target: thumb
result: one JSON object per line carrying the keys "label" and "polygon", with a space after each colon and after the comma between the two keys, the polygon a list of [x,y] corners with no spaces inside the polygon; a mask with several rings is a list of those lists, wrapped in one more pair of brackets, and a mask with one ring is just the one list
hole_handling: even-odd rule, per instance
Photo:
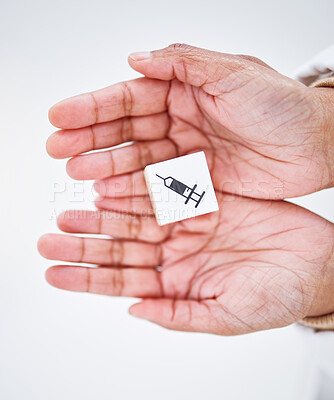
{"label": "thumb", "polygon": [[210,333],[222,335],[233,335],[241,332],[231,329],[232,321],[229,321],[228,316],[221,312],[221,307],[217,304],[216,300],[205,300],[201,301],[189,300],[177,300],[160,298],[158,299],[145,299],[131,306],[129,310],[130,314],[136,317],[148,320],[165,328],[174,330],[196,332]]}
{"label": "thumb", "polygon": [[254,75],[254,67],[264,68],[267,65],[255,58],[247,56],[241,56],[222,53],[207,50],[183,44],[174,44],[162,49],[149,52],[131,53],[128,59],[129,63],[132,68],[150,78],[165,80],[171,80],[175,78],[182,82],[197,87],[201,87],[208,93],[214,95],[218,92],[217,82],[224,80],[230,76],[232,81],[241,71],[243,78],[247,78],[247,75]]}

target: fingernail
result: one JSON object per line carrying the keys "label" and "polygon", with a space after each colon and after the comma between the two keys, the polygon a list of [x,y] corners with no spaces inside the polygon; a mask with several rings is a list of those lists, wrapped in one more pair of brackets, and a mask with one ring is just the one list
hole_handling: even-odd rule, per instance
{"label": "fingernail", "polygon": [[146,60],[150,58],[151,58],[151,52],[134,52],[129,55],[129,59],[130,58],[135,61],[141,61]]}

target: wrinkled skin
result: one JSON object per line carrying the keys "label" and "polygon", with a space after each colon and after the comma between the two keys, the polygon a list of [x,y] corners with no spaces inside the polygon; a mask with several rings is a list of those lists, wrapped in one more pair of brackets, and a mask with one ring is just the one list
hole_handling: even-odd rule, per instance
{"label": "wrinkled skin", "polygon": [[[40,239],[39,250],[46,258],[100,265],[95,269],[77,266],[54,266],[47,271],[47,279],[52,285],[69,290],[143,298],[142,302],[131,307],[130,313],[172,329],[230,335],[288,325],[306,316],[321,315],[334,310],[333,287],[333,254],[334,232],[333,224],[297,206],[280,201],[258,200],[238,196],[275,199],[308,193],[331,185],[331,166],[328,160],[327,135],[322,135],[324,120],[322,103],[317,89],[310,89],[279,74],[258,60],[242,56],[223,55],[186,46],[174,46],[154,53],[147,60],[138,55],[129,60],[131,66],[149,77],[125,83],[63,101],[50,110],[50,122],[64,130],[51,135],[47,145],[49,153],[56,158],[74,157],[67,164],[68,173],[75,179],[97,179],[96,190],[101,194],[96,204],[101,211],[93,212],[72,211],[59,216],[58,224],[63,231],[73,233],[101,233],[109,235],[114,239],[95,239],[58,235],[45,235]],[[163,227],[156,224],[147,195],[142,170],[145,165],[202,149],[206,153],[221,211]],[[132,145],[99,153],[83,155],[78,154],[123,143],[134,140]]]}
{"label": "wrinkled skin", "polygon": [[[280,74],[256,59],[211,52],[187,46],[173,46],[166,49],[154,52],[148,60],[134,61],[130,56],[129,61],[132,67],[153,79],[144,78],[115,85],[102,90],[63,101],[51,109],[50,116],[52,124],[67,129],[51,136],[48,143],[49,153],[54,157],[63,158],[133,140],[135,144],[128,148],[72,158],[68,164],[68,172],[74,179],[99,179],[140,170],[148,164],[199,150],[205,150],[216,190],[252,197],[270,199],[281,199],[311,193],[333,184],[333,161],[329,161],[329,154],[334,155],[333,142],[327,134],[327,125],[334,122],[329,119],[332,114],[323,104],[333,105],[333,101],[328,99],[326,89],[311,89]],[[135,173],[133,181],[140,179]]]}
{"label": "wrinkled skin", "polygon": [[[220,211],[164,227],[158,227],[153,216],[136,216],[134,207],[130,208],[128,199],[108,203],[108,199],[104,200],[104,211],[98,212],[73,211],[60,215],[58,222],[61,229],[68,232],[107,234],[119,239],[105,239],[77,238],[61,235],[45,235],[40,239],[39,246],[41,254],[48,258],[76,262],[95,263],[101,265],[97,269],[75,266],[55,266],[47,271],[47,280],[55,286],[69,290],[90,292],[115,296],[125,296],[145,298],[143,302],[133,306],[131,310],[133,314],[173,329],[208,332],[229,335],[288,325],[308,315],[314,315],[330,312],[333,305],[318,297],[318,293],[330,296],[330,287],[327,276],[330,272],[329,261],[333,254],[334,225],[300,207],[289,203],[248,199],[236,196],[218,194]],[[135,208],[148,208],[148,198],[134,200]],[[113,211],[105,211],[110,205]]]}

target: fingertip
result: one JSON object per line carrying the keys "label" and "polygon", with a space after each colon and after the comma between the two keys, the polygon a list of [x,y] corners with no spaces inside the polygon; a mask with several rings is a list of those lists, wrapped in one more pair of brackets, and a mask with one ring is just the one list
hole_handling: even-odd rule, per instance
{"label": "fingertip", "polygon": [[62,235],[57,234],[53,234],[47,233],[49,234],[45,234],[40,237],[37,243],[37,248],[41,256],[42,256],[47,259],[54,259],[55,256],[59,247],[62,247]]}
{"label": "fingertip", "polygon": [[[66,166],[65,168],[67,173],[71,178],[75,179],[73,175],[71,174],[73,173],[72,169],[73,165],[73,160],[76,158],[74,157],[72,158],[71,158],[67,161]],[[74,162],[74,168],[75,166],[75,160]]]}
{"label": "fingertip", "polygon": [[48,235],[50,234],[44,234],[38,239],[37,244],[37,249],[40,255],[46,258],[45,254],[46,254],[45,250],[48,244]]}
{"label": "fingertip", "polygon": [[129,63],[134,63],[143,61],[147,61],[151,59],[152,55],[151,51],[142,51],[140,52],[134,52],[129,54],[128,59]]}
{"label": "fingertip", "polygon": [[147,76],[150,76],[151,72],[152,56],[152,52],[146,51],[142,52],[137,52],[131,53],[128,57],[128,63],[132,69]]}
{"label": "fingertip", "polygon": [[57,128],[64,128],[68,123],[68,107],[69,99],[65,99],[57,103],[50,108],[48,113],[48,117],[51,124]]}
{"label": "fingertip", "polygon": [[94,203],[96,207],[96,208],[101,209],[103,209],[104,199],[102,196],[97,196],[94,201]]}
{"label": "fingertip", "polygon": [[81,240],[76,237],[60,234],[46,234],[41,237],[38,244],[39,248],[40,254],[47,259],[52,260],[61,260],[70,262],[75,261],[80,258],[80,244],[77,242]]}
{"label": "fingertip", "polygon": [[93,188],[98,194],[99,192],[98,190],[100,186],[99,180],[95,180],[93,184]]}
{"label": "fingertip", "polygon": [[45,278],[48,283],[53,286],[58,288],[62,288],[62,269],[61,271],[62,267],[60,266],[53,266],[49,268],[48,268],[45,273]]}
{"label": "fingertip", "polygon": [[58,151],[58,145],[57,147],[58,141],[58,137],[57,133],[52,133],[48,138],[46,142],[46,150],[49,156],[56,159],[60,159],[61,157]]}
{"label": "fingertip", "polygon": [[67,266],[58,265],[54,265],[53,267],[48,268],[45,272],[45,279],[50,285],[55,287],[59,289],[72,290],[74,289],[72,289],[73,283],[72,285],[73,279],[72,275],[73,273],[73,267]]}
{"label": "fingertip", "polygon": [[99,180],[95,180],[93,184],[93,189],[99,196],[100,194],[100,192],[99,192],[101,185]]}
{"label": "fingertip", "polygon": [[46,150],[49,156],[50,155],[53,159],[52,148],[52,140],[51,138],[53,134],[51,134],[48,138],[46,142]]}
{"label": "fingertip", "polygon": [[110,165],[110,159],[109,152],[99,152],[101,153],[79,155],[75,156],[68,160],[66,167],[66,171],[71,178],[77,180],[82,180],[103,179],[109,175]]}
{"label": "fingertip", "polygon": [[52,267],[48,268],[45,272],[45,279],[49,284],[53,284],[51,283],[52,281],[52,273],[54,273],[50,270],[55,267]]}
{"label": "fingertip", "polygon": [[163,306],[165,302],[164,299],[151,299],[147,298],[133,305],[129,309],[129,313],[134,316],[138,318],[146,319],[152,321],[158,321],[164,311]]}
{"label": "fingertip", "polygon": [[65,211],[58,215],[57,220],[57,225],[59,229],[65,232],[69,232],[70,231],[71,223],[71,219],[68,214],[69,212],[70,211]]}
{"label": "fingertip", "polygon": [[85,290],[86,286],[86,282],[85,277],[86,277],[86,273],[83,268],[79,267],[57,265],[49,268],[45,273],[45,278],[48,283],[53,286],[60,289],[81,292]]}
{"label": "fingertip", "polygon": [[92,97],[88,94],[83,94],[66,99],[59,102],[50,108],[49,113],[49,120],[51,124],[58,128],[65,129],[75,129],[83,127],[94,124],[96,121],[96,106]]}
{"label": "fingertip", "polygon": [[109,208],[113,209],[114,208],[109,206],[113,205],[115,205],[119,204],[119,199],[111,197],[105,197],[101,195],[100,195],[96,197],[94,201],[97,208],[104,209],[109,209]]}
{"label": "fingertip", "polygon": [[106,196],[107,190],[107,186],[104,180],[96,180],[93,185],[95,191],[101,196],[98,197],[101,197]]}
{"label": "fingertip", "polygon": [[145,316],[143,304],[145,302],[138,302],[140,303],[136,303],[131,306],[130,307],[128,310],[129,314],[137,318],[141,318],[145,319]]}
{"label": "fingertip", "polygon": [[51,107],[48,112],[48,118],[50,122],[52,125],[57,127],[57,104]]}
{"label": "fingertip", "polygon": [[76,156],[69,159],[66,164],[66,171],[67,173],[72,179],[77,180],[85,179],[83,176],[83,172],[85,172],[85,165],[82,165],[80,161],[80,156]]}

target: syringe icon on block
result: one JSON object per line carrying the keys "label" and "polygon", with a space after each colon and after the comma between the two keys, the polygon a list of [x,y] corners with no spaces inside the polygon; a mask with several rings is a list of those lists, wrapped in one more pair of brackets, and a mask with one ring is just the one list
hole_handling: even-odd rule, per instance
{"label": "syringe icon on block", "polygon": [[202,194],[195,193],[195,190],[197,186],[197,184],[196,184],[191,188],[183,183],[170,176],[165,178],[161,177],[160,175],[156,174],[156,176],[157,176],[164,181],[164,186],[173,191],[186,198],[185,204],[186,204],[191,200],[192,200],[196,203],[195,208],[197,208],[205,193],[205,191],[202,192]]}

